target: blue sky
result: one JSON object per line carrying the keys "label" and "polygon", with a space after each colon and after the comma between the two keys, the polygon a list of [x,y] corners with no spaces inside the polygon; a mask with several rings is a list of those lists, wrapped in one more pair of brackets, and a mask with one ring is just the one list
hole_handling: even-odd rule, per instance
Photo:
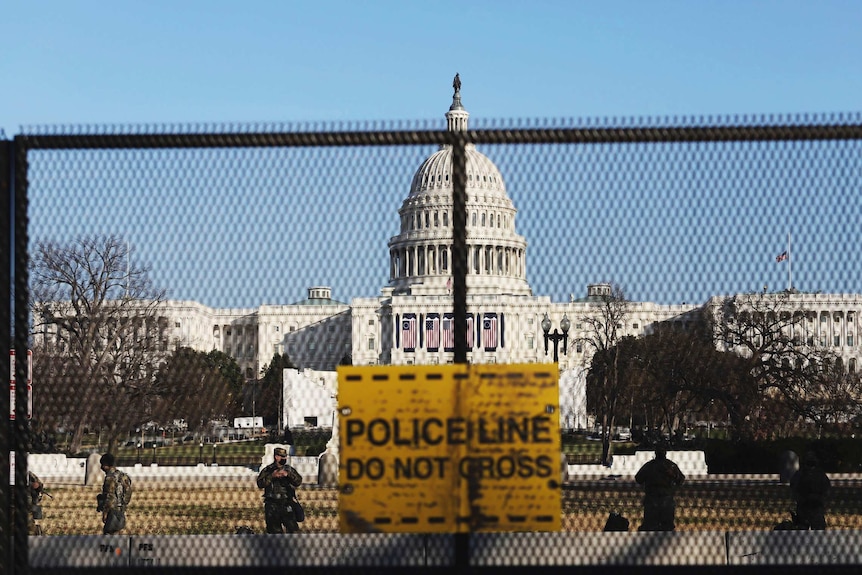
{"label": "blue sky", "polygon": [[[672,117],[859,112],[862,89],[862,3],[855,1],[672,1],[588,2],[566,1],[303,2],[151,1],[144,3],[35,1],[5,4],[0,22],[0,126],[9,138],[31,125],[351,122],[441,121],[450,101],[452,75],[461,73],[463,98],[473,123],[555,118]],[[738,184],[631,188],[624,181],[601,192],[583,182],[561,185],[578,177],[577,158],[590,157],[597,166],[614,164],[595,150],[553,150],[552,158],[568,158],[571,175],[559,168],[547,184],[506,151],[485,148],[502,169],[519,214],[519,231],[528,238],[528,273],[535,292],[557,300],[582,294],[587,281],[617,281],[635,298],[666,302],[701,301],[712,294],[786,286],[786,266],[773,262],[792,232],[794,284],[805,290],[862,292],[854,267],[860,251],[858,182],[767,174]],[[172,295],[220,306],[252,306],[301,300],[307,285],[329,284],[337,299],[376,294],[387,278],[386,241],[397,232],[397,213],[413,172],[429,150],[403,149],[382,158],[367,150],[348,153],[348,165],[332,164],[341,179],[292,185],[278,154],[264,159],[283,180],[255,176],[234,185],[184,185],[197,198],[188,214],[176,191],[147,203],[131,182],[120,200],[108,190],[99,206],[85,173],[70,191],[48,185],[33,189],[32,233],[36,238],[99,230],[126,235]],[[384,183],[355,180],[382,165],[388,166]],[[668,162],[648,149],[639,161]],[[345,207],[337,216],[326,216],[332,206]],[[329,167],[339,156],[316,159]],[[777,156],[796,158],[794,148]],[[826,155],[846,157],[829,147]],[[362,196],[345,199],[347,189]]]}

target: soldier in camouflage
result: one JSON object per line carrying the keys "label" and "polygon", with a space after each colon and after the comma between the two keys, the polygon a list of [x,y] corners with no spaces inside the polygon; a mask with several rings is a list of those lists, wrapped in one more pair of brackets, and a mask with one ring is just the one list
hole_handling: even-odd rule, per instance
{"label": "soldier in camouflage", "polygon": [[105,475],[101,494],[97,498],[98,502],[97,511],[102,512],[103,534],[116,534],[126,526],[125,510],[131,498],[131,481],[127,475],[116,468],[114,454],[108,453],[102,456],[100,460],[100,466]]}
{"label": "soldier in camouflage", "polygon": [[41,535],[41,527],[35,521],[42,519],[42,513],[41,502],[44,490],[44,484],[35,473],[28,471],[28,478],[30,501],[30,506],[28,516],[28,535]]}
{"label": "soldier in camouflage", "polygon": [[292,504],[296,499],[295,488],[301,485],[302,477],[294,468],[287,464],[287,451],[281,447],[274,449],[274,462],[262,468],[256,481],[258,488],[264,489],[264,510],[267,533],[296,533],[299,529]]}
{"label": "soldier in camouflage", "polygon": [[644,505],[644,520],[638,531],[673,531],[675,527],[675,508],[674,495],[678,486],[682,484],[685,477],[675,463],[667,458],[667,449],[663,446],[658,446],[655,451],[655,458],[642,466],[635,476],[636,483],[644,485],[645,492]]}

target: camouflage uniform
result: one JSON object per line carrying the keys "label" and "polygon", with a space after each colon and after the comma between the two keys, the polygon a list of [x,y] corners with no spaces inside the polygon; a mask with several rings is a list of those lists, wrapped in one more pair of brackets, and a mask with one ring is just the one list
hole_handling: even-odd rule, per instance
{"label": "camouflage uniform", "polygon": [[103,534],[115,534],[124,528],[126,524],[125,510],[131,498],[131,485],[127,475],[116,468],[113,464],[113,455],[109,458],[107,453],[101,461],[105,476],[101,494],[103,498],[102,511],[102,519],[104,523]]}
{"label": "camouflage uniform", "polygon": [[638,531],[673,531],[675,527],[675,508],[674,495],[677,487],[683,483],[685,477],[674,462],[667,460],[665,449],[656,449],[656,458],[648,462],[639,470],[635,476],[636,483],[644,485],[645,490],[644,507],[644,520]]}
{"label": "camouflage uniform", "polygon": [[[28,512],[28,535],[41,535],[34,520],[42,518],[42,511],[40,503],[42,499],[44,484],[34,473],[28,471],[28,483],[30,499],[30,504]],[[38,485],[38,487],[33,486]]]}
{"label": "camouflage uniform", "polygon": [[[294,468],[286,464],[287,451],[282,448],[276,448],[274,453],[276,461],[262,468],[257,479],[258,488],[264,489],[264,510],[267,533],[296,533],[299,529],[291,504],[295,499],[295,488],[302,484],[302,477]],[[273,477],[273,472],[286,472],[284,476]]]}

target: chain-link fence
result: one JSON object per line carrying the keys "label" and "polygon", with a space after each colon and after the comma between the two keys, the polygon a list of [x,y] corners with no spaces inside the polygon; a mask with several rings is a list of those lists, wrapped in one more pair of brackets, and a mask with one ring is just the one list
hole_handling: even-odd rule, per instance
{"label": "chain-link fence", "polygon": [[[471,131],[457,93],[442,131],[438,124],[31,129],[4,144],[2,186],[12,239],[3,253],[13,274],[1,311],[15,329],[5,348],[15,349],[17,390],[32,378],[31,402],[18,390],[11,432],[2,439],[17,486],[4,506],[8,565],[43,567],[429,566],[726,565],[760,564],[854,566],[860,549],[862,450],[856,437],[862,405],[859,265],[862,167],[860,116],[773,118],[688,118],[488,122]],[[338,428],[338,365],[377,366],[515,365],[555,362],[560,400],[553,405],[554,453],[548,454],[541,426],[516,446],[484,470],[466,467],[460,480],[480,485],[450,495],[468,510],[462,523],[481,527],[418,531],[407,522],[347,529],[343,507],[349,451]],[[526,472],[523,461],[553,461],[545,486],[559,493],[560,529],[497,532],[475,516],[488,485]],[[302,482],[295,492],[306,513],[297,535],[263,535],[278,523],[269,480],[257,482],[280,445]],[[94,501],[104,484],[98,455],[109,452],[134,483],[123,531],[106,534]],[[482,431],[469,435],[470,415],[436,406],[435,419],[403,419],[423,431],[391,448],[408,455],[419,441],[481,443]],[[27,462],[46,487],[39,520],[32,518]],[[503,410],[498,435],[518,438],[520,420]],[[670,465],[648,463],[663,450],[686,478],[677,486]],[[430,486],[425,500],[402,505],[444,505]]]}

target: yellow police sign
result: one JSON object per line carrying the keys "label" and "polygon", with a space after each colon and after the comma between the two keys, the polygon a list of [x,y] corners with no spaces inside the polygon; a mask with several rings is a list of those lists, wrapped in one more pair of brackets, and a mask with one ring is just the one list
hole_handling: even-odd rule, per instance
{"label": "yellow police sign", "polygon": [[431,366],[339,367],[340,499],[338,504],[342,532],[457,532],[480,531],[559,531],[561,519],[560,480],[561,459],[558,406],[558,372],[555,364],[507,365],[456,365]]}

